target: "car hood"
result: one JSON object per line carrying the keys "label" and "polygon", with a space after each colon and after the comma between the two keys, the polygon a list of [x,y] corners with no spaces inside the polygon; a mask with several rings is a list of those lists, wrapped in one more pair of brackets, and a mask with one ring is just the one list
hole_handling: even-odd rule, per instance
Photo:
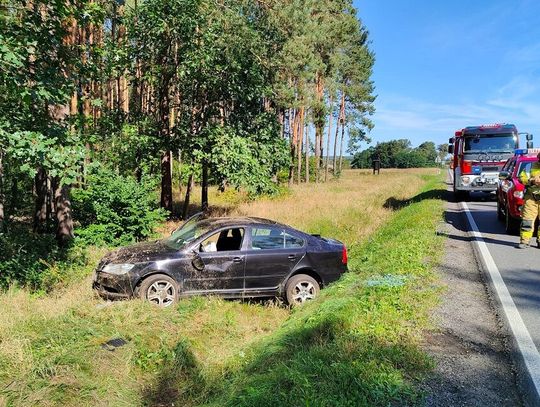
{"label": "car hood", "polygon": [[101,263],[102,266],[111,263],[117,264],[126,263],[139,263],[157,260],[164,260],[171,257],[173,254],[178,253],[178,251],[168,246],[161,241],[148,242],[144,242],[121,248],[107,254],[103,259]]}

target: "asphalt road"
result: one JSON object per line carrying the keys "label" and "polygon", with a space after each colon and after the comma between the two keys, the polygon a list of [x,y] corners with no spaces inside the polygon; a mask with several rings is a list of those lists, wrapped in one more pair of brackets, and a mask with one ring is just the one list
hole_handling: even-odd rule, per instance
{"label": "asphalt road", "polygon": [[[497,221],[496,210],[496,200],[494,195],[475,193],[467,203],[468,207],[494,261],[526,327],[537,349],[540,349],[540,250],[536,246],[523,250],[514,248],[519,241],[519,236],[506,235],[503,223]],[[537,243],[534,237],[532,242]]]}

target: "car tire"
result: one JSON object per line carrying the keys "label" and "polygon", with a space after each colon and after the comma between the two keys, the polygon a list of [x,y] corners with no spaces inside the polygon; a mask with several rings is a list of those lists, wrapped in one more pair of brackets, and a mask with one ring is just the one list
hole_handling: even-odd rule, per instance
{"label": "car tire", "polygon": [[139,288],[138,293],[140,298],[150,302],[160,307],[168,307],[177,303],[179,286],[177,282],[169,276],[162,274],[154,274],[143,280]]}
{"label": "car tire", "polygon": [[502,222],[503,221],[505,221],[505,215],[503,211],[502,212],[502,207],[500,202],[498,198],[497,201],[497,219]]}
{"label": "car tire", "polygon": [[298,274],[291,277],[287,282],[285,289],[286,302],[290,305],[300,305],[317,297],[320,291],[320,285],[315,279],[308,275],[304,274]]}
{"label": "car tire", "polygon": [[506,206],[505,217],[505,227],[506,233],[511,234],[509,235],[514,235],[518,233],[520,228],[520,221],[517,220],[513,218],[510,214],[509,208],[507,207]]}

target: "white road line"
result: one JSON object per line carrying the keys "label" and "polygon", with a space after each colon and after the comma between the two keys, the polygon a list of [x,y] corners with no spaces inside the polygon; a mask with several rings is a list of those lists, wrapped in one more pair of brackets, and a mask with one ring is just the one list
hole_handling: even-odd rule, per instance
{"label": "white road line", "polygon": [[495,263],[466,203],[461,201],[460,205],[467,217],[472,230],[470,234],[473,238],[485,268],[488,273],[495,291],[497,295],[506,317],[508,325],[513,335],[519,351],[523,359],[525,367],[533,385],[536,399],[540,399],[540,355],[527,329]]}

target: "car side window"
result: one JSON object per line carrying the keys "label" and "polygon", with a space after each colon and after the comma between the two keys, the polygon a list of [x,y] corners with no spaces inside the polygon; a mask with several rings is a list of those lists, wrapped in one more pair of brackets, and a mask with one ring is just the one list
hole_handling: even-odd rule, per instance
{"label": "car side window", "polygon": [[290,248],[299,248],[304,246],[304,240],[295,236],[289,234],[280,229],[269,227],[258,227],[252,229],[251,242],[251,248],[256,250],[260,249],[264,250]]}
{"label": "car side window", "polygon": [[285,233],[285,248],[300,248],[304,246],[304,240],[300,238],[293,236],[289,234]]}
{"label": "car side window", "polygon": [[285,244],[285,236],[282,230],[276,228],[264,227],[256,227],[252,228],[251,235],[251,249],[261,249],[265,250],[274,249],[279,249],[284,248]]}
{"label": "car side window", "polygon": [[199,251],[202,252],[212,252],[233,251],[237,251],[241,249],[244,235],[244,228],[232,228],[223,230],[212,235],[206,239],[201,243]]}
{"label": "car side window", "polygon": [[528,177],[530,177],[530,173],[532,165],[532,162],[522,162],[518,172],[518,177],[524,170]]}

